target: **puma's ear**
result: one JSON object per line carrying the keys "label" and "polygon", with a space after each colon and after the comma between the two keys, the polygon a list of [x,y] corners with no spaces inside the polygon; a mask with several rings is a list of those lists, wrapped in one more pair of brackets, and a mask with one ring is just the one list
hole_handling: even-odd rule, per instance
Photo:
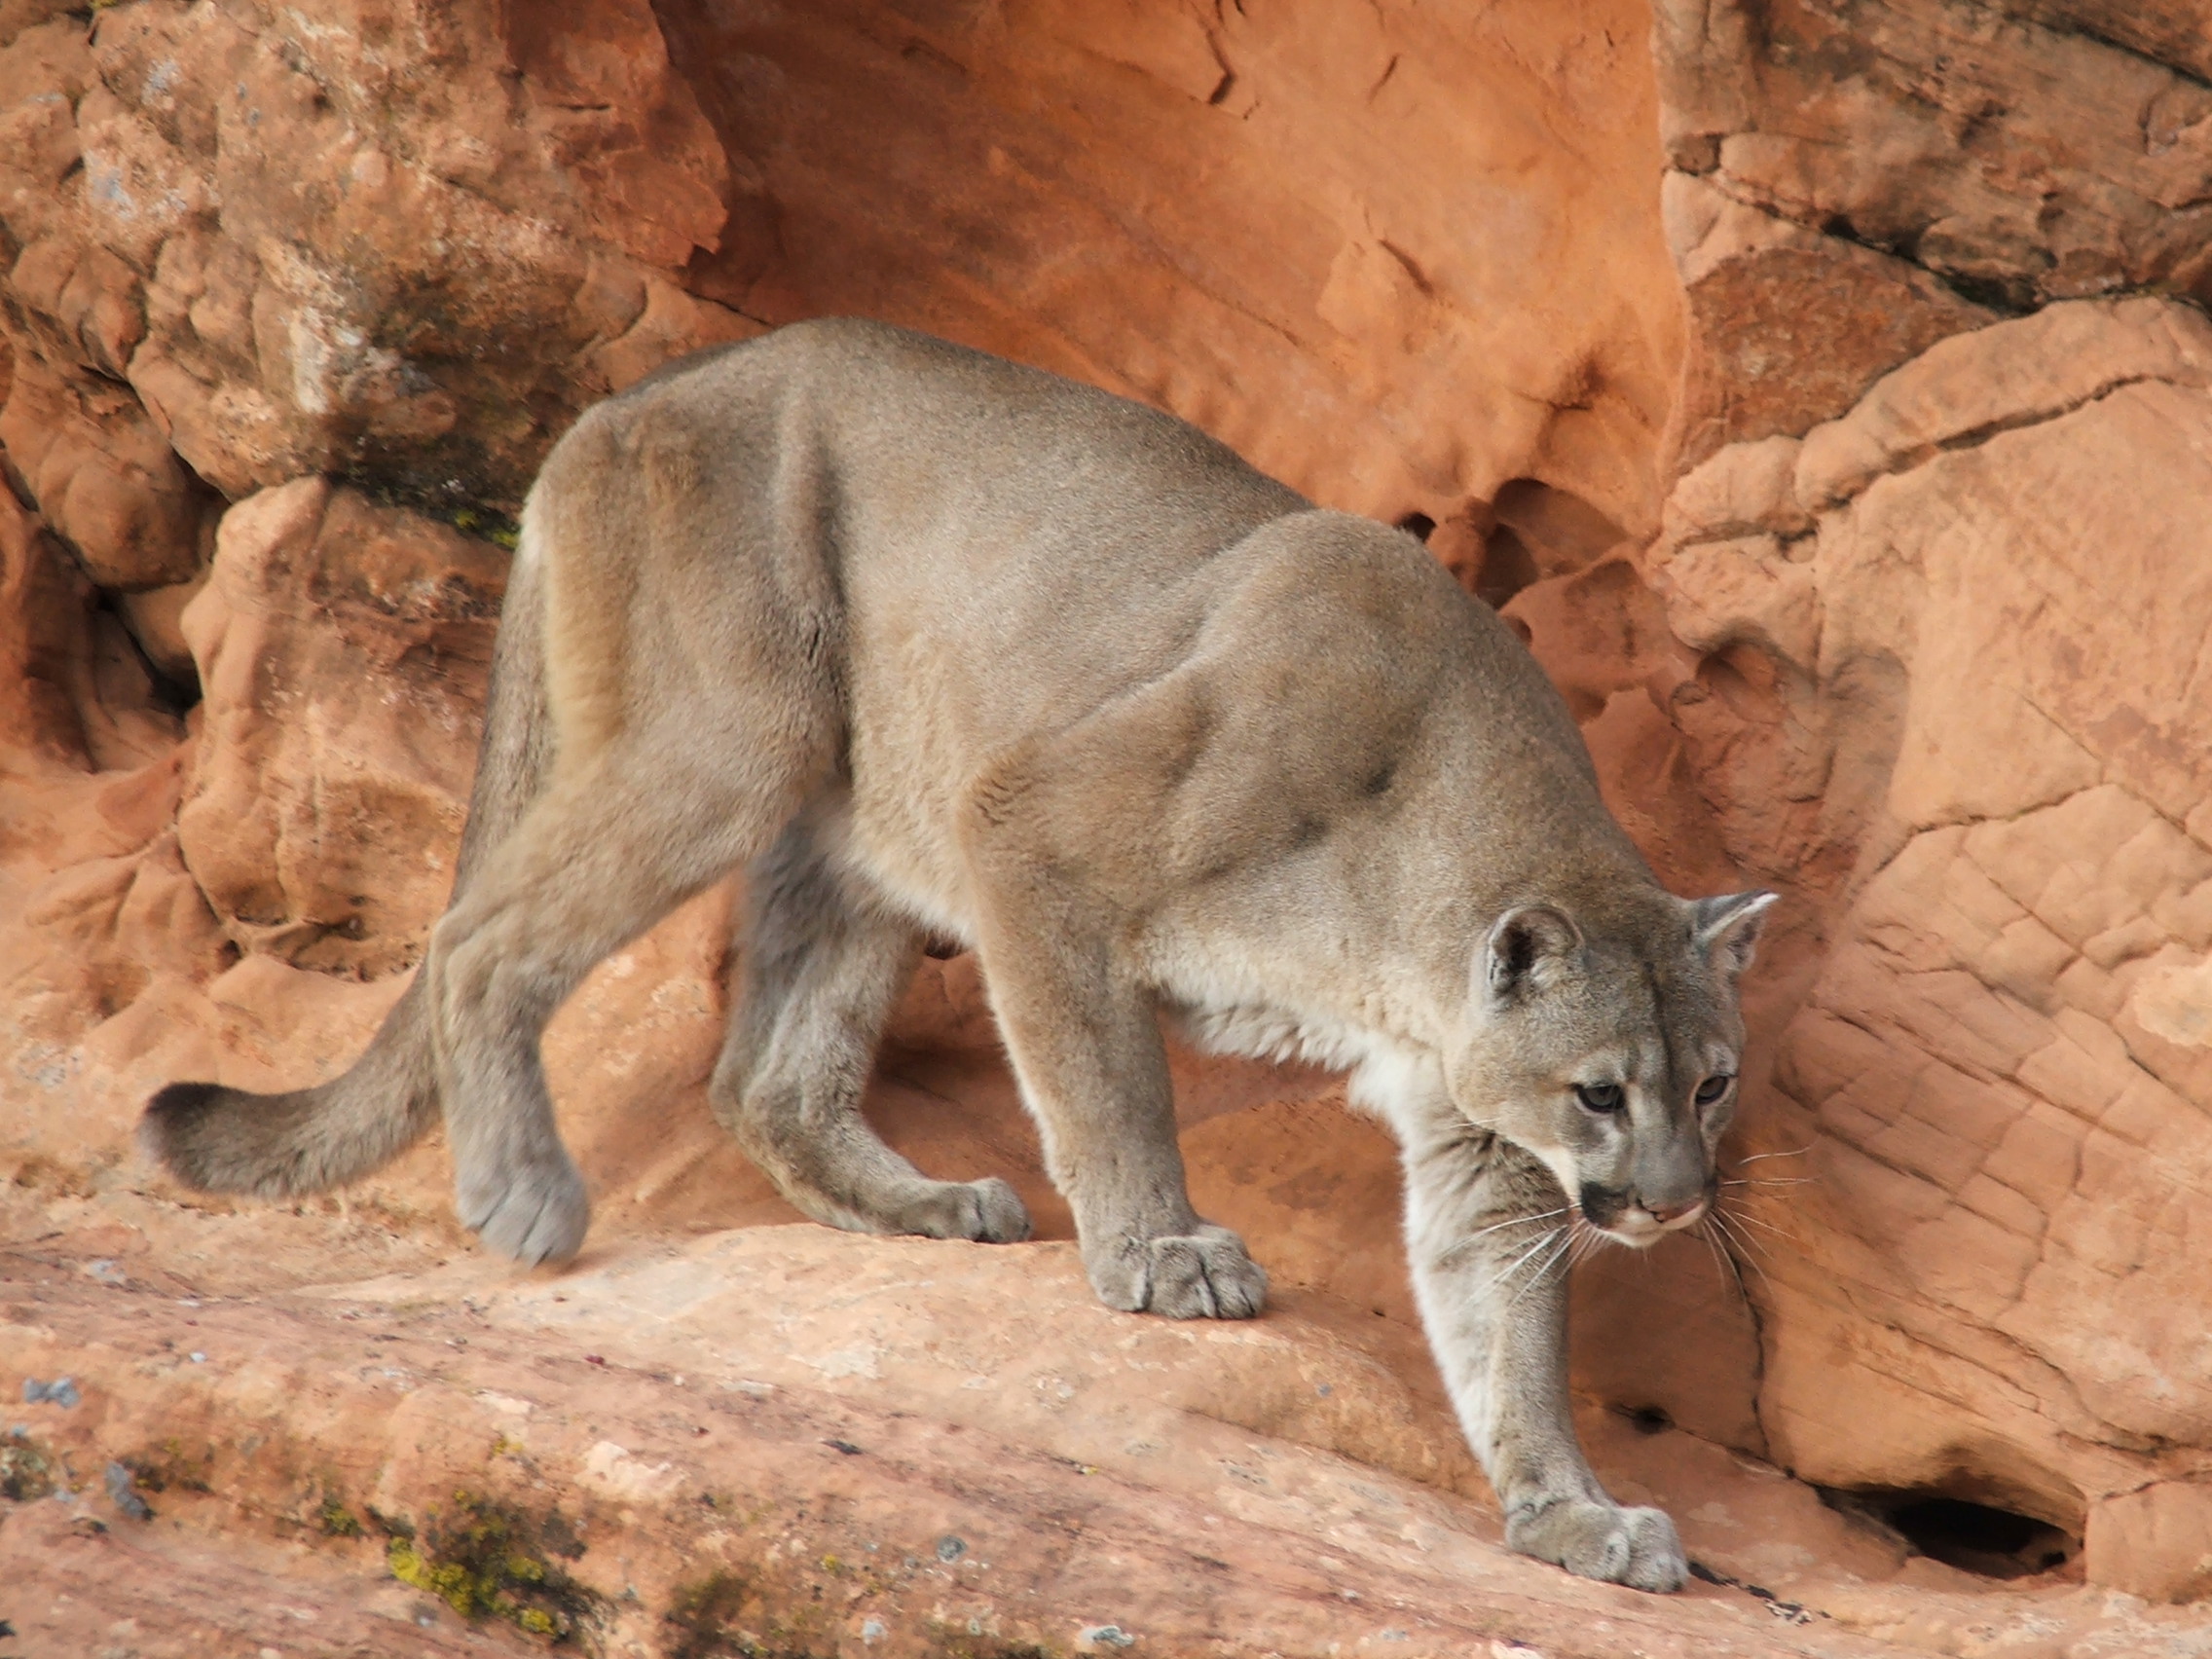
{"label": "puma's ear", "polygon": [[1739,977],[1751,962],[1767,909],[1776,902],[1777,894],[1758,890],[1694,901],[1690,907],[1692,940],[1701,954],[1731,980]]}
{"label": "puma's ear", "polygon": [[1529,992],[1543,990],[1560,981],[1584,939],[1567,914],[1548,904],[1530,904],[1510,908],[1495,921],[1476,963],[1477,985],[1494,1002],[1509,1002]]}

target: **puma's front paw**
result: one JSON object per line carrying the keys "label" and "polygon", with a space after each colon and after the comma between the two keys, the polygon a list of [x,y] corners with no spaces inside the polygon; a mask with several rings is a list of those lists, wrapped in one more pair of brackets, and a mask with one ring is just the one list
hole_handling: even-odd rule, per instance
{"label": "puma's front paw", "polygon": [[558,1162],[536,1161],[493,1171],[481,1179],[464,1173],[457,1179],[457,1206],[462,1224],[477,1233],[487,1247],[533,1266],[545,1261],[567,1261],[578,1251],[590,1224],[590,1203],[581,1176],[564,1155]]}
{"label": "puma's front paw", "polygon": [[1226,1229],[1203,1223],[1193,1235],[1119,1239],[1109,1248],[1086,1252],[1087,1269],[1097,1295],[1110,1307],[1130,1311],[1146,1310],[1173,1318],[1246,1318],[1258,1315],[1266,1303],[1267,1275],[1250,1258],[1237,1235]]}
{"label": "puma's front paw", "polygon": [[1686,1576],[1686,1562],[1672,1519],[1660,1509],[1566,1499],[1530,1514],[1509,1517],[1505,1541],[1515,1550],[1558,1565],[1578,1575],[1658,1593],[1679,1590]]}

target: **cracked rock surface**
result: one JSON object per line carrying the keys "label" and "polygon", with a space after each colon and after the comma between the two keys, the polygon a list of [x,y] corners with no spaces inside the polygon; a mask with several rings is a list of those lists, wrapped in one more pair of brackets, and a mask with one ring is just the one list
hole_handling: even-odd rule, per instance
{"label": "cracked rock surface", "polygon": [[[2212,572],[2189,505],[2212,487],[2212,326],[2186,305],[2135,300],[2068,303],[1948,341],[1879,382],[1851,412],[1803,438],[1723,450],[1683,481],[1650,562],[1677,638],[1704,657],[1670,692],[1739,860],[1820,898],[1827,936],[1819,968],[1779,1034],[1767,1139],[1813,1149],[1790,1166],[1816,1178],[1790,1200],[1789,1245],[1774,1249],[1761,1418],[1787,1464],[1832,1487],[1915,1488],[1961,1462],[2017,1503],[2103,1525],[2104,1496],[2173,1482],[2175,1503],[2212,1504],[2204,1475],[2212,1400],[2190,1383],[2212,1360],[2192,1252],[2209,1186],[2204,1115],[2212,1097],[2212,808],[2205,764],[2212,748]],[[1867,1365],[1839,1375],[1828,1358],[1840,1340],[1870,1345]],[[1875,1397],[1886,1432],[1862,1432]]]}

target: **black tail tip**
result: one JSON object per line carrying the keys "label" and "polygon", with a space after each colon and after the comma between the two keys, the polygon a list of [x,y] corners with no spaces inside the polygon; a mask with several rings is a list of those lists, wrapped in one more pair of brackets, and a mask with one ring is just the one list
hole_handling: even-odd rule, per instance
{"label": "black tail tip", "polygon": [[179,1083],[166,1086],[153,1095],[143,1111],[138,1133],[141,1146],[150,1156],[178,1176],[189,1181],[197,1179],[188,1155],[194,1131],[216,1104],[224,1091],[219,1085],[201,1083]]}

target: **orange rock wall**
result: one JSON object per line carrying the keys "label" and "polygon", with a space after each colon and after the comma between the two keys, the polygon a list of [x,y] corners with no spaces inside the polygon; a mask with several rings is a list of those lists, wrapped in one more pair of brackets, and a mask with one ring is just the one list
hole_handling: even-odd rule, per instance
{"label": "orange rock wall", "polygon": [[[1575,708],[1622,818],[1680,891],[1770,881],[1788,901],[1751,995],[1758,1062],[1742,1132],[1743,1186],[1732,1263],[1674,1244],[1648,1264],[1601,1256],[1579,1286],[1580,1385],[1838,1488],[1936,1490],[2034,1513],[2080,1536],[2096,1581],[2153,1596],[2194,1594],[2212,1539],[2212,1295],[2192,1263],[2212,1237],[2204,1114],[2212,1108],[2212,571],[2196,508],[2212,486],[2210,31],[2184,5],[1522,1],[1489,8],[834,3],[771,11],[710,0],[597,0],[590,7],[132,0],[83,17],[43,0],[0,0],[0,1151],[21,1184],[93,1193],[145,1185],[127,1133],[144,1092],[182,1074],[271,1086],[342,1066],[391,1001],[438,908],[466,784],[507,513],[573,410],[680,351],[812,313],[866,312],[1085,377],[1187,416],[1321,501],[1415,524],[1460,577],[1514,617]],[[705,1116],[727,899],[709,899],[606,968],[555,1027],[548,1059],[607,1230],[684,1230],[788,1216]],[[1284,1286],[1406,1321],[1388,1147],[1326,1103],[1327,1081],[1185,1065],[1182,1107],[1200,1205],[1247,1231]],[[916,985],[874,1105],[898,1142],[948,1176],[1011,1169],[1049,1227],[1054,1215],[989,1041],[972,963],[954,961]],[[401,1233],[452,1239],[434,1147],[360,1194]]]}
{"label": "orange rock wall", "polygon": [[1462,17],[1416,6],[1200,8],[1081,0],[989,6],[830,4],[771,14],[707,0],[679,0],[660,11],[732,158],[734,248],[691,268],[698,289],[766,321],[845,310],[904,321],[1088,378],[1173,409],[1319,499],[1390,518],[1419,511],[1441,523],[1524,475],[1584,498],[1617,522],[1648,526],[1658,500],[1652,444],[1667,416],[1681,316],[1651,198],[1654,108],[1645,14],[1636,3],[1471,9]]}

